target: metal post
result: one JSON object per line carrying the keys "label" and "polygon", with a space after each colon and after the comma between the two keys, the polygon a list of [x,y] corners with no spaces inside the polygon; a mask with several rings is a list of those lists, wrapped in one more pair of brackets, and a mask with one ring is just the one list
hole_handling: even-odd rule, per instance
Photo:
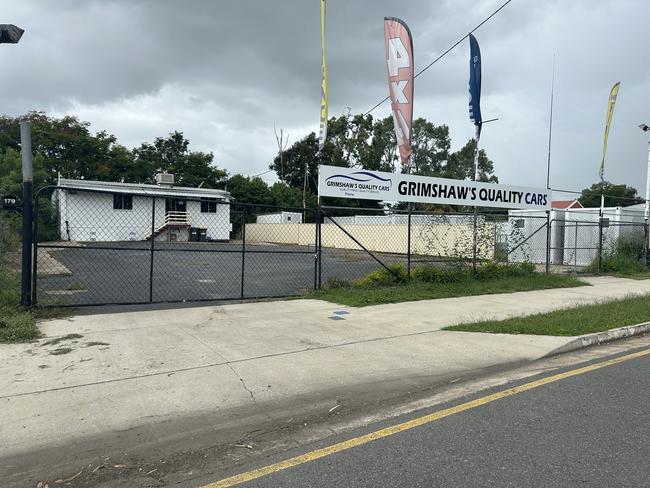
{"label": "metal post", "polygon": [[31,140],[31,124],[29,120],[20,120],[22,167],[23,184],[22,205],[23,212],[22,219],[22,252],[21,297],[21,305],[27,307],[31,305],[32,263],[32,251],[33,193],[32,149]]}
{"label": "metal post", "polygon": [[545,272],[548,273],[550,272],[551,238],[551,211],[547,211],[546,236],[546,255]]}
{"label": "metal post", "polygon": [[648,265],[648,238],[649,240],[648,231],[648,223],[647,219],[645,223],[643,226],[644,243],[643,248],[643,262],[647,267]]}
{"label": "metal post", "polygon": [[155,209],[156,201],[155,196],[152,200],[151,225],[151,229],[150,258],[150,265],[149,288],[149,302],[152,303],[153,301],[153,286],[154,264],[155,226]]}
{"label": "metal post", "polygon": [[[648,226],[650,213],[650,133],[649,131],[648,150],[647,177],[646,185],[645,208],[644,215],[644,219],[646,227]],[[646,235],[645,246],[643,247],[647,248],[650,244],[648,240],[650,236]]]}
{"label": "metal post", "polygon": [[599,219],[599,234],[598,257],[598,273],[600,274],[602,271],[602,262],[603,240],[603,217],[602,212]]}
{"label": "metal post", "polygon": [[245,274],[245,266],[246,244],[246,215],[245,210],[242,214],[242,243],[241,266],[241,283],[240,298],[244,300]]}
{"label": "metal post", "polygon": [[[477,206],[474,206],[473,234],[472,259],[472,265],[473,273],[476,274],[477,246]],[[479,158],[479,145],[478,147],[480,136],[480,125],[476,125],[476,129],[475,136],[476,144],[474,160],[474,181],[476,182],[479,177],[479,170],[478,166]]]}
{"label": "metal post", "polygon": [[574,272],[577,273],[577,249],[578,235],[577,237],[578,231],[578,223],[576,220],[575,224],[574,247]]}
{"label": "metal post", "polygon": [[[32,279],[31,290],[31,305],[34,306],[37,304],[37,285],[38,263],[38,214],[39,216],[38,207],[38,202],[35,198],[34,207],[34,214],[36,217],[33,224],[33,246],[32,269],[32,274],[31,281]],[[37,196],[38,198],[38,191]]]}
{"label": "metal post", "polygon": [[409,203],[408,214],[408,219],[407,242],[407,274],[409,281],[411,278],[411,240],[412,230],[411,226],[412,222],[412,209]]}
{"label": "metal post", "polygon": [[314,265],[313,288],[315,290],[317,289],[318,277],[318,225],[316,221],[314,221]]}
{"label": "metal post", "polygon": [[320,203],[319,202],[317,212],[317,229],[318,237],[317,241],[318,255],[317,264],[318,262],[318,289],[322,289],[322,215]]}

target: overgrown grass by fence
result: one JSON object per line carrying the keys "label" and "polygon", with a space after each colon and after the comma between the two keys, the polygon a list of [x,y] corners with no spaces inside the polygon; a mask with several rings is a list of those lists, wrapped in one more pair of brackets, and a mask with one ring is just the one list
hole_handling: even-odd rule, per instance
{"label": "overgrown grass by fence", "polygon": [[649,271],[647,263],[644,260],[645,236],[635,233],[621,235],[609,248],[603,248],[600,264],[598,256],[593,259],[588,268],[588,272],[623,275],[636,275],[646,273]]}
{"label": "overgrown grass by fence", "polygon": [[352,306],[361,306],[441,298],[515,292],[543,289],[574,287],[587,285],[573,276],[536,273],[533,265],[527,263],[511,264],[486,263],[478,267],[475,275],[469,267],[446,268],[438,267],[420,267],[412,269],[412,276],[410,280],[403,266],[395,265],[379,269],[354,282],[332,281],[326,283],[324,289],[311,292],[305,297],[327,300],[338,304]]}

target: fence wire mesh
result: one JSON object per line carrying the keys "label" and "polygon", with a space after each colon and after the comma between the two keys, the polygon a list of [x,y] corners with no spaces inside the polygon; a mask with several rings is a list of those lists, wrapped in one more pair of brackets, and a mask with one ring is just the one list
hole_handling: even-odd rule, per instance
{"label": "fence wire mesh", "polygon": [[378,269],[393,269],[398,264],[409,274],[416,266],[465,267],[491,262],[508,263],[534,263],[540,271],[568,272],[597,271],[621,253],[640,259],[646,257],[647,228],[641,216],[618,212],[601,216],[588,212],[539,212],[511,211],[507,213],[446,213],[376,208],[348,208],[324,206],[313,209],[284,208],[203,198],[153,196],[140,193],[113,193],[106,191],[74,191],[51,187],[38,193],[35,231],[33,301],[42,305],[84,305],[242,299],[299,295],[311,289],[357,280]]}
{"label": "fence wire mesh", "polygon": [[38,219],[35,234],[33,300],[42,305],[83,305],[243,299],[295,295],[315,287],[316,271],[316,228],[314,211],[231,202],[209,198],[164,197],[131,193],[113,193],[101,191],[74,191],[51,187],[47,193],[41,192],[37,201],[41,209],[47,207],[54,218]]}

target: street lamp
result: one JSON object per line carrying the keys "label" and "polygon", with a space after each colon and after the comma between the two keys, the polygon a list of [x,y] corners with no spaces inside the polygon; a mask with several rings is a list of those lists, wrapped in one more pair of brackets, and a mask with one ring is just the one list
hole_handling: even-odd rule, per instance
{"label": "street lamp", "polygon": [[[31,142],[31,136],[29,132],[29,121],[21,121],[21,144],[23,179],[22,218],[22,258],[21,281],[21,305],[26,306],[30,306],[31,301],[32,234],[32,208],[33,188]],[[12,24],[0,24],[0,44],[17,44],[20,40],[24,32],[24,30]]]}
{"label": "street lamp", "polygon": [[0,44],[17,44],[21,38],[24,32],[24,30],[12,24],[0,24]]}
{"label": "street lamp", "polygon": [[[646,230],[648,234],[646,237],[646,249],[649,245],[648,239],[650,238],[650,233],[648,230],[648,220],[650,212],[650,135],[649,133],[648,150],[648,164],[647,175],[646,188],[645,205],[644,218]],[[644,123],[639,125],[639,128],[645,132],[650,132],[650,126]]]}

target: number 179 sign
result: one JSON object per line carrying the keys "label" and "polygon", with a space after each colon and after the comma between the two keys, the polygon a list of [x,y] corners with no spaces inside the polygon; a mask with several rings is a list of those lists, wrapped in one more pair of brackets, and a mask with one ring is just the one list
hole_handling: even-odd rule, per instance
{"label": "number 179 sign", "polygon": [[409,28],[402,20],[387,16],[384,20],[384,26],[386,57],[390,98],[396,138],[402,164],[408,167],[412,151],[411,146],[411,134],[413,110],[413,48],[411,34]]}

